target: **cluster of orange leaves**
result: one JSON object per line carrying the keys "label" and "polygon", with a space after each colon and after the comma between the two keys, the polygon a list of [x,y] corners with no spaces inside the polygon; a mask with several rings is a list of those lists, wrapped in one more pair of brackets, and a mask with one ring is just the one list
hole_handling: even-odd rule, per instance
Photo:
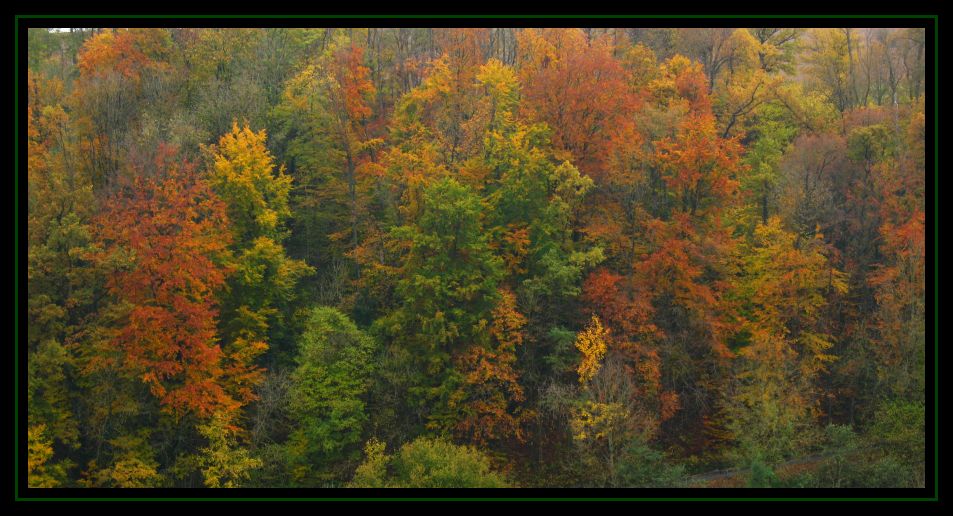
{"label": "cluster of orange leaves", "polygon": [[101,77],[111,72],[118,72],[124,77],[138,81],[144,70],[168,67],[162,58],[167,49],[163,31],[140,28],[130,29],[107,29],[97,34],[84,44],[77,57],[77,64],[83,77]]}
{"label": "cluster of orange leaves", "polygon": [[489,441],[511,437],[520,442],[525,440],[522,425],[530,415],[529,411],[521,410],[518,405],[526,399],[516,371],[516,347],[523,344],[523,328],[528,320],[517,311],[515,295],[507,289],[500,289],[500,300],[492,313],[492,323],[489,329],[491,340],[490,346],[471,346],[459,359],[461,370],[465,372],[464,380],[467,393],[466,415],[458,424],[456,429],[460,434],[468,436],[473,442],[485,444]]}
{"label": "cluster of orange leaves", "polygon": [[163,162],[159,165],[169,172],[160,179],[139,177],[118,192],[106,204],[106,209],[95,221],[94,228],[103,248],[91,258],[106,265],[120,256],[132,260],[132,264],[118,267],[108,278],[106,287],[113,296],[131,306],[127,322],[111,343],[120,353],[123,366],[141,377],[166,410],[178,414],[190,411],[205,417],[219,409],[232,410],[240,404],[226,392],[222,349],[218,346],[216,296],[229,271],[220,261],[230,241],[224,203],[214,195],[204,180],[199,179],[190,163],[178,166]]}

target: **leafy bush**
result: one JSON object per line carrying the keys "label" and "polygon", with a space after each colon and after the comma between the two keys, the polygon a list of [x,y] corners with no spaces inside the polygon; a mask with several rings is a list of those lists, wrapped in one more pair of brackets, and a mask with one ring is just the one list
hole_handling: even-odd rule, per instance
{"label": "leafy bush", "polygon": [[494,488],[509,487],[503,476],[491,470],[489,459],[481,452],[468,446],[458,446],[442,439],[420,438],[402,446],[396,456],[385,455],[385,445],[374,439],[368,442],[365,449],[366,459],[357,469],[349,487],[388,488],[448,488],[471,487]]}
{"label": "leafy bush", "polygon": [[748,482],[746,487],[757,488],[778,487],[780,483],[778,478],[771,467],[760,460],[756,459],[751,464]]}
{"label": "leafy bush", "polygon": [[684,465],[671,465],[665,462],[664,455],[660,452],[651,448],[647,444],[636,440],[629,446],[617,469],[617,477],[621,487],[676,487],[682,484],[684,476]]}

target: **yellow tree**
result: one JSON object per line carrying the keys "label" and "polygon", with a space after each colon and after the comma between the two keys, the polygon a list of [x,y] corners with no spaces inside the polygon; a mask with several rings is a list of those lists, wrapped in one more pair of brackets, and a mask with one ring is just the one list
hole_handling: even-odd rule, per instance
{"label": "yellow tree", "polygon": [[745,133],[748,129],[747,123],[757,112],[758,108],[775,97],[776,91],[785,81],[781,73],[771,73],[769,65],[763,64],[768,55],[773,55],[776,51],[768,44],[760,42],[746,29],[737,29],[731,36],[735,53],[728,71],[715,83],[712,93],[714,101],[713,109],[719,121],[719,132],[723,138]]}
{"label": "yellow tree", "polygon": [[580,384],[585,384],[590,381],[598,372],[601,365],[601,361],[607,352],[607,340],[609,336],[609,331],[602,326],[601,322],[597,316],[592,316],[590,323],[583,331],[578,334],[575,344],[583,356],[577,369]]}
{"label": "yellow tree", "polygon": [[292,179],[284,171],[284,167],[276,167],[274,158],[266,147],[267,134],[263,130],[255,133],[246,125],[240,127],[233,122],[232,130],[221,137],[218,143],[207,148],[210,181],[213,188],[224,202],[232,227],[233,238],[231,246],[235,271],[228,280],[228,290],[223,296],[222,324],[230,388],[238,399],[248,401],[254,398],[253,389],[262,378],[261,369],[255,365],[255,359],[267,350],[271,341],[282,340],[287,325],[285,319],[294,298],[294,288],[300,278],[312,270],[304,262],[287,258],[282,243],[287,234],[283,224],[291,215],[289,201]]}
{"label": "yellow tree", "polygon": [[822,395],[815,383],[818,377],[836,357],[828,353],[834,341],[821,324],[821,311],[826,304],[826,297],[834,292],[845,293],[847,288],[845,275],[830,265],[824,253],[825,245],[820,231],[808,241],[784,229],[778,217],[771,217],[767,223],[757,225],[751,244],[741,247],[741,270],[733,294],[740,305],[742,318],[736,338],[742,343],[738,352],[733,398],[728,401],[729,426],[747,459],[759,457],[763,460],[779,460],[789,453],[797,451],[811,436],[809,431],[820,413],[819,403]]}
{"label": "yellow tree", "polygon": [[200,434],[208,440],[209,445],[199,451],[198,463],[202,472],[205,486],[213,488],[223,487],[228,488],[240,487],[243,481],[249,478],[251,470],[261,467],[262,463],[260,459],[251,456],[248,450],[238,446],[237,436],[240,429],[232,423],[234,415],[224,411],[215,413],[206,423],[198,426]]}

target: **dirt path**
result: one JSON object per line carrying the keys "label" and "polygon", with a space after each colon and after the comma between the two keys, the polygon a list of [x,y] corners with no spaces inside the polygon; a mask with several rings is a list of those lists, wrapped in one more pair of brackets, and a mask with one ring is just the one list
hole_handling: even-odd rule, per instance
{"label": "dirt path", "polygon": [[[706,483],[717,480],[721,480],[732,479],[744,474],[749,470],[742,468],[730,468],[732,469],[715,470],[703,473],[692,475],[686,478],[689,484]],[[828,455],[822,454],[814,454],[807,456],[790,460],[777,465],[772,469],[777,470],[793,466],[815,463],[820,461],[828,457]]]}

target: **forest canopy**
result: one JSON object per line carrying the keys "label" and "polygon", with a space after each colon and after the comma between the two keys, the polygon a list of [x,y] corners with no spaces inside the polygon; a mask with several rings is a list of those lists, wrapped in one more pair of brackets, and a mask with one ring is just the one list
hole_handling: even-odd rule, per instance
{"label": "forest canopy", "polygon": [[29,28],[27,88],[27,304],[28,485],[36,487],[919,487],[925,486],[925,33],[921,28],[218,28]]}

